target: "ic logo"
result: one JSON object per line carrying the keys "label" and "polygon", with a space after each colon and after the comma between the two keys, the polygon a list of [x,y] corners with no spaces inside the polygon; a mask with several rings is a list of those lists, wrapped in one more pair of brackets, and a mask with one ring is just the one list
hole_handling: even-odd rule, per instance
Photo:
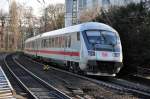
{"label": "ic logo", "polygon": [[107,57],[108,55],[108,53],[106,52],[102,52],[102,57]]}

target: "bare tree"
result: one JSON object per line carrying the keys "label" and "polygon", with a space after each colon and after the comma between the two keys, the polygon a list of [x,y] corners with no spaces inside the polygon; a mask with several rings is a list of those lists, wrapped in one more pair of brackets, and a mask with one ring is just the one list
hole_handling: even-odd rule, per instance
{"label": "bare tree", "polygon": [[5,45],[4,36],[5,36],[4,32],[6,20],[7,13],[3,12],[3,10],[0,10],[0,51],[2,48],[3,50],[5,46],[3,45]]}
{"label": "bare tree", "polygon": [[41,28],[44,28],[44,31],[42,32],[44,32],[57,29],[64,27],[64,4],[60,4],[52,5],[53,4],[50,5],[44,9],[44,13],[42,17],[41,18],[41,26],[42,24]]}
{"label": "bare tree", "polygon": [[27,30],[26,32],[28,33],[27,36],[27,37],[31,37],[34,36],[34,29],[33,31],[34,27],[34,26],[33,22],[34,24],[33,20],[34,22],[33,18],[34,20],[33,12],[33,8],[32,7],[28,7],[30,8],[26,9],[25,13],[23,14],[25,14],[26,24],[27,28],[26,26]]}
{"label": "bare tree", "polygon": [[11,48],[15,49],[15,51],[18,47],[18,45],[19,35],[20,35],[18,29],[18,16],[17,5],[15,0],[14,0],[11,2],[10,9],[10,40],[12,43],[8,46]]}
{"label": "bare tree", "polygon": [[34,36],[34,25],[35,27],[34,22],[34,18],[35,18],[33,14],[33,9],[34,8],[30,7],[25,6],[27,7],[23,6],[25,5],[17,4],[17,12],[18,16],[17,14],[18,21],[17,19],[18,23],[18,31],[19,35],[18,36],[18,45],[17,43],[18,48],[22,48],[23,49],[25,39],[26,39],[30,37]]}
{"label": "bare tree", "polygon": [[94,17],[97,17],[100,13],[101,10],[99,6],[96,6],[96,7],[85,9],[82,10],[80,16],[79,15],[79,20],[81,23],[84,22],[92,21],[92,20],[96,18]]}

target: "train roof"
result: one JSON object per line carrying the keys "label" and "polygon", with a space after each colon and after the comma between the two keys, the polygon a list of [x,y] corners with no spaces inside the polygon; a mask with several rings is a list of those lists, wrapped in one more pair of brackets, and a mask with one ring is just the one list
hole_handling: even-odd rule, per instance
{"label": "train roof", "polygon": [[103,23],[93,22],[88,22],[80,24],[72,26],[71,26],[64,28],[52,31],[46,32],[42,34],[38,35],[34,37],[32,37],[26,40],[26,42],[27,42],[40,38],[47,37],[51,36],[64,34],[67,33],[71,33],[81,31],[88,30],[92,29],[90,30],[94,29],[92,30],[96,29],[94,30],[98,29],[96,30],[106,30],[114,32],[116,32],[116,30],[111,27],[110,26]]}

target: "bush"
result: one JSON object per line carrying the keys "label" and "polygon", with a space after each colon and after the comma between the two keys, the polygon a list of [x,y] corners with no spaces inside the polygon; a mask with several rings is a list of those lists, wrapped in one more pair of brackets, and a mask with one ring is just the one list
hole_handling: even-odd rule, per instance
{"label": "bush", "polygon": [[[101,14],[102,15],[97,16],[94,20],[105,23],[110,25],[118,31],[121,39],[123,50],[124,65],[124,69],[130,69],[131,72],[133,72],[137,66],[141,66],[145,67],[150,68],[150,29],[150,12],[145,8],[143,3],[139,3],[141,4],[130,4],[126,6],[122,7],[114,7],[109,10],[109,11],[104,13],[103,10]],[[132,71],[131,69],[132,67]]]}

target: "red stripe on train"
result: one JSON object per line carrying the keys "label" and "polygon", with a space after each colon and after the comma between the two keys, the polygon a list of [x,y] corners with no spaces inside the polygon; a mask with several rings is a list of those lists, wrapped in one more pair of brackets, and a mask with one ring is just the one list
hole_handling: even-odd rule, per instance
{"label": "red stripe on train", "polygon": [[42,50],[32,50],[26,49],[26,51],[35,53],[39,53],[50,54],[56,54],[60,55],[73,56],[80,56],[80,53],[78,52],[68,52],[60,51],[56,51]]}

